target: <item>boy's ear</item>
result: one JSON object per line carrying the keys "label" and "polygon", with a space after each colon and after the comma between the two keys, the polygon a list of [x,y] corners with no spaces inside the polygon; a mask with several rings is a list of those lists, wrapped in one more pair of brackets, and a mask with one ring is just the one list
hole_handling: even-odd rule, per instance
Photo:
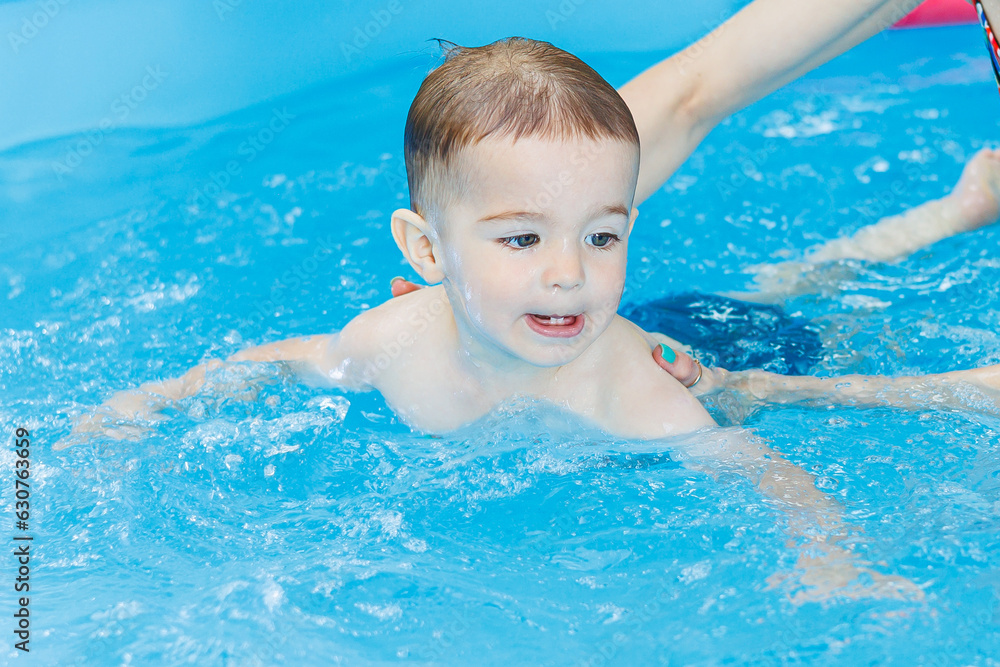
{"label": "boy's ear", "polygon": [[637,208],[633,207],[631,211],[630,217],[628,225],[628,229],[627,233],[630,235],[635,222],[639,213]]}
{"label": "boy's ear", "polygon": [[428,222],[414,211],[407,209],[398,209],[392,214],[391,223],[391,229],[394,240],[408,262],[427,284],[435,284],[443,281],[444,275],[438,260],[434,239],[434,235]]}

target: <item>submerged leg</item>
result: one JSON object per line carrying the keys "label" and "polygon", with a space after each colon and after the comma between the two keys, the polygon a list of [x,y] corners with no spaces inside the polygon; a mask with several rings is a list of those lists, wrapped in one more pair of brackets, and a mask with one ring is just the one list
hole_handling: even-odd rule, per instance
{"label": "submerged leg", "polygon": [[837,283],[853,275],[853,270],[843,260],[886,262],[901,259],[942,239],[994,223],[1000,218],[1000,150],[982,149],[967,163],[959,180],[952,192],[943,198],[930,201],[862,228],[852,235],[830,240],[807,253],[803,261],[766,264],[755,267],[755,279],[760,291],[738,294],[739,298],[752,301],[774,303],[800,294],[839,292]]}

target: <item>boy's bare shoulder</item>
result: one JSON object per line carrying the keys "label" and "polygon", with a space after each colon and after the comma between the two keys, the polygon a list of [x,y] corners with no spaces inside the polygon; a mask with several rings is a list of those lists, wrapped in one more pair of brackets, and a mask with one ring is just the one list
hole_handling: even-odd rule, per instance
{"label": "boy's bare shoulder", "polygon": [[625,425],[633,437],[650,438],[681,434],[717,424],[691,392],[657,364],[651,353],[657,342],[651,335],[624,318],[617,316],[602,337],[597,362],[603,371],[599,373],[603,401],[607,408],[607,417],[620,425]]}
{"label": "boy's bare shoulder", "polygon": [[431,286],[408,294],[393,298],[354,317],[341,331],[341,336],[347,341],[361,349],[400,338],[416,337],[433,326],[442,324],[450,313],[450,306],[443,287],[439,286]]}
{"label": "boy's bare shoulder", "polygon": [[447,325],[451,313],[449,303],[443,287],[433,286],[391,299],[380,305],[355,316],[337,335],[337,356],[329,361],[330,367],[339,367],[350,375],[357,375],[357,370],[382,355],[388,354],[395,358],[402,355],[424,353],[426,346],[440,340],[440,336],[428,335]]}

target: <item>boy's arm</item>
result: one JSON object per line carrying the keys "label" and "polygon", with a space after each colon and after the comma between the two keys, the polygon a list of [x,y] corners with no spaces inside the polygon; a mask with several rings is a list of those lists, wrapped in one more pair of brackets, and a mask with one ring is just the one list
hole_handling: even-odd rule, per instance
{"label": "boy's arm", "polygon": [[632,112],[641,138],[641,164],[635,201],[636,206],[659,188],[721,120],[886,28],[917,6],[921,0],[755,0],[699,41],[649,69],[621,88],[620,92]]}
{"label": "boy's arm", "polygon": [[[205,384],[208,373],[229,364],[250,361],[283,363],[287,370],[301,376],[323,377],[337,385],[360,388],[363,383],[354,376],[346,351],[349,341],[345,341],[340,333],[294,338],[249,348],[233,354],[224,361],[215,359],[197,365],[180,377],[142,384],[136,389],[117,392],[92,414],[83,415],[75,421],[69,437],[56,444],[56,450],[74,444],[82,433],[99,433],[118,439],[132,438],[141,434],[144,429],[133,422],[161,419],[159,413],[173,402],[197,394]],[[226,388],[234,394],[256,395],[253,378],[243,378],[235,385]]]}
{"label": "boy's arm", "polygon": [[[191,369],[181,377],[141,385],[137,391],[159,399],[178,400],[194,395],[204,386],[207,373],[228,364],[248,361],[269,363],[284,362],[288,369],[298,374],[319,373],[326,375],[336,366],[339,356],[339,334],[331,334],[293,338],[253,347],[235,353],[224,361],[210,360]],[[105,404],[113,404],[116,398],[133,392],[119,392]]]}

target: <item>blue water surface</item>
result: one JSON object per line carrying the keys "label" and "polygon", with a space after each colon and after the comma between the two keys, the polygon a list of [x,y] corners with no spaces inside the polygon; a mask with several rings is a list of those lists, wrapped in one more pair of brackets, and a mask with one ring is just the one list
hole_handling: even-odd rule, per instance
{"label": "blue water surface", "polygon": [[[407,202],[400,147],[406,108],[434,60],[422,52],[398,57],[375,72],[269,101],[194,127],[114,130],[82,154],[86,133],[24,145],[0,153],[0,209],[7,241],[0,249],[0,423],[32,430],[33,625],[32,655],[19,655],[6,639],[0,653],[9,664],[84,665],[444,664],[449,665],[998,664],[1000,653],[1000,418],[972,411],[770,407],[748,414],[745,425],[806,471],[845,509],[851,550],[881,573],[905,577],[923,588],[924,600],[845,599],[795,605],[792,587],[767,583],[795,566],[785,512],[726,465],[710,471],[683,466],[669,444],[612,439],[542,405],[512,405],[446,438],[423,436],[398,423],[379,397],[299,385],[264,365],[217,371],[201,394],[184,400],[136,442],[99,438],[56,452],[72,420],[120,389],[179,374],[203,360],[285,337],[330,332],[388,297],[388,279],[407,270],[387,231],[390,213]],[[947,192],[977,148],[997,144],[1000,101],[975,27],[890,32],[721,124],[676,175],[643,206],[632,241],[626,307],[671,295],[747,289],[751,264],[800,257],[806,247]],[[830,340],[812,372],[925,373],[1000,362],[1000,230],[989,228],[939,243],[897,264],[858,264],[838,296],[800,296],[784,306],[789,317],[816,324]],[[666,54],[604,54],[589,59],[615,86]],[[247,373],[259,378],[259,394],[240,401],[227,389]],[[0,463],[9,481],[14,455],[5,447]],[[2,517],[13,516],[13,496],[3,494]]]}

